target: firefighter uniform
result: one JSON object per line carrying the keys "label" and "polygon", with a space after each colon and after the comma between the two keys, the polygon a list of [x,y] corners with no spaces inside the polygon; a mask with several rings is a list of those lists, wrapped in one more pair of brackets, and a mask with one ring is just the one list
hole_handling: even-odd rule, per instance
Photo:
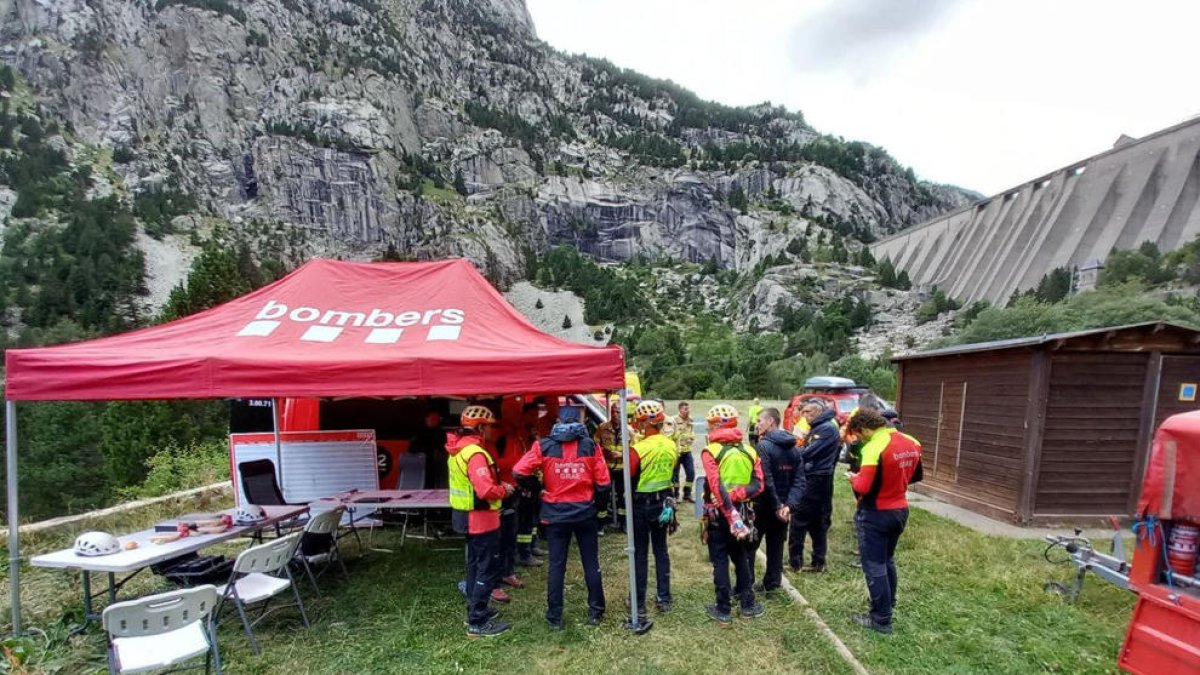
{"label": "firefighter uniform", "polygon": [[594,439],[595,444],[602,449],[613,487],[610,504],[601,505],[599,516],[600,521],[608,524],[619,530],[624,531],[626,520],[622,443],[620,426],[622,422],[619,413],[597,427]]}
{"label": "firefighter uniform", "polygon": [[682,471],[685,479],[682,483],[682,498],[686,501],[692,501],[692,491],[695,478],[694,460],[692,453],[696,435],[691,417],[686,418],[678,415],[669,420],[673,428],[672,438],[675,442],[678,455],[678,464],[674,475],[677,486],[675,495],[679,496],[679,472]]}
{"label": "firefighter uniform", "polygon": [[546,619],[553,630],[563,628],[564,580],[569,545],[573,537],[577,542],[588,593],[588,623],[599,624],[606,609],[598,552],[598,529],[595,503],[605,503],[611,480],[602,457],[576,414],[565,408],[562,418],[547,436],[535,442],[514,468],[515,477],[527,489],[534,491],[543,483],[545,490],[540,510],[540,519],[546,525],[549,549]]}
{"label": "firefighter uniform", "polygon": [[[743,433],[737,426],[736,410],[722,403],[709,412],[709,443],[700,454],[705,473],[704,493],[705,535],[714,572],[716,603],[708,607],[708,614],[721,623],[728,623],[732,609],[732,590],[737,596],[742,616],[749,619],[763,614],[763,606],[756,602],[753,586],[754,574],[754,537],[752,500],[765,488],[762,465],[755,449],[743,441]],[[736,577],[736,586],[731,590],[729,567],[732,562]]]}
{"label": "firefighter uniform", "polygon": [[899,539],[905,528],[908,516],[907,490],[910,484],[922,479],[921,446],[915,438],[886,426],[872,430],[863,447],[861,471],[851,476],[851,485],[860,502],[855,519],[863,570],[870,598],[870,613],[855,620],[879,632],[890,633],[898,583],[895,553]]}
{"label": "firefighter uniform", "polygon": [[507,626],[492,621],[487,603],[500,578],[500,514],[502,499],[512,490],[500,481],[498,469],[490,454],[485,450],[481,436],[469,434],[462,435],[450,434],[447,442],[450,497],[454,528],[467,536],[467,567],[466,578],[468,635],[494,634],[507,630]]}
{"label": "firefighter uniform", "polygon": [[665,523],[663,519],[664,507],[674,508],[674,476],[677,460],[676,444],[672,439],[659,433],[657,429],[650,429],[642,440],[635,444],[630,454],[630,472],[635,482],[634,507],[634,547],[637,608],[640,615],[646,615],[646,592],[648,581],[648,567],[649,549],[653,548],[656,570],[656,603],[661,611],[669,610],[672,600],[670,589],[670,560],[667,542],[669,518]]}

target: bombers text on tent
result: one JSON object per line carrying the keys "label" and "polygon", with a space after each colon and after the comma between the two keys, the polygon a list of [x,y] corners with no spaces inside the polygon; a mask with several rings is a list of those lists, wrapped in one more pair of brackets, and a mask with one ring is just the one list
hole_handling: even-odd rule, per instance
{"label": "bombers text on tent", "polygon": [[455,308],[441,309],[390,311],[373,308],[368,311],[325,310],[307,306],[290,308],[284,303],[269,299],[252,321],[239,331],[237,335],[261,337],[271,335],[285,320],[300,324],[311,324],[299,340],[314,342],[330,342],[338,338],[346,326],[372,328],[363,341],[367,343],[395,343],[400,339],[404,328],[418,325],[430,326],[425,340],[458,340],[466,315],[464,310]]}

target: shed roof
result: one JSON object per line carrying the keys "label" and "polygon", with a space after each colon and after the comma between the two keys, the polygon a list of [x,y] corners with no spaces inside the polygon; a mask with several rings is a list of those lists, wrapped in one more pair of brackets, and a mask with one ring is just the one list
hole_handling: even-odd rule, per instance
{"label": "shed roof", "polygon": [[971,353],[1021,348],[1035,348],[1047,345],[1056,348],[1065,342],[1105,334],[1123,334],[1146,333],[1153,334],[1169,329],[1191,335],[1192,342],[1200,345],[1200,330],[1171,322],[1157,321],[1114,327],[1097,328],[1078,331],[1049,334],[951,346],[917,353],[893,357],[893,362]]}

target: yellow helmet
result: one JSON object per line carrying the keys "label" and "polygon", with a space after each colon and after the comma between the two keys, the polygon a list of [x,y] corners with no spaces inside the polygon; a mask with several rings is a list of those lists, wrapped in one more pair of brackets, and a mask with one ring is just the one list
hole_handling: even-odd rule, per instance
{"label": "yellow helmet", "polygon": [[496,424],[497,420],[493,412],[488,407],[477,405],[472,405],[464,409],[461,415],[461,425],[465,428],[476,428],[483,425]]}
{"label": "yellow helmet", "polygon": [[718,428],[736,428],[738,425],[738,411],[731,405],[723,403],[713,406],[707,413],[706,420]]}
{"label": "yellow helmet", "polygon": [[640,424],[660,424],[665,422],[666,417],[664,407],[661,402],[653,400],[647,400],[638,404],[634,412],[634,422]]}

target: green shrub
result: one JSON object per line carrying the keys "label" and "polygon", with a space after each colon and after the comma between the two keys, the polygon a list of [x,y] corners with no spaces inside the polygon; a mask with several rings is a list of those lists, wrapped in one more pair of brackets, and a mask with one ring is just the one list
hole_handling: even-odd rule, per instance
{"label": "green shrub", "polygon": [[1132,324],[1151,321],[1168,321],[1200,328],[1200,309],[1195,301],[1169,301],[1147,294],[1143,285],[1136,282],[1078,294],[1061,303],[1049,304],[1028,296],[1022,297],[1007,308],[992,307],[985,309],[963,330],[949,339],[947,344],[962,344]]}
{"label": "green shrub", "polygon": [[227,480],[231,477],[227,442],[218,440],[181,446],[171,443],[146,459],[147,475],[141,484],[119,489],[117,495],[127,500],[151,498]]}

